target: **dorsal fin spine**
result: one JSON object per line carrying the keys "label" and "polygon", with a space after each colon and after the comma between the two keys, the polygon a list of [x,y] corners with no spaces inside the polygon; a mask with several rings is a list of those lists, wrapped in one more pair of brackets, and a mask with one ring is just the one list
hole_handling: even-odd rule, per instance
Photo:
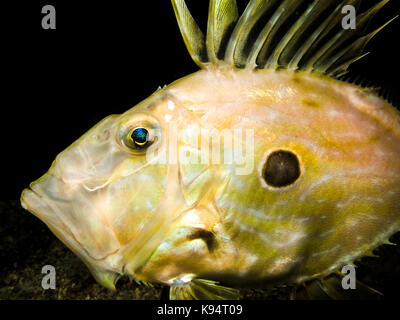
{"label": "dorsal fin spine", "polygon": [[197,65],[202,68],[207,61],[207,53],[206,46],[203,33],[202,32],[196,23],[189,11],[184,0],[172,0],[172,3],[179,27],[186,46],[192,58]]}
{"label": "dorsal fin spine", "polygon": [[251,0],[248,4],[244,12],[240,18],[235,28],[232,33],[232,35],[228,43],[225,55],[225,61],[232,66],[234,66],[234,54],[235,50],[239,44],[238,45],[238,40],[239,36],[243,33],[245,25],[245,22],[248,20],[251,15],[257,0]]}
{"label": "dorsal fin spine", "polygon": [[209,6],[208,24],[206,42],[207,51],[210,62],[214,64],[217,64],[218,62],[216,50],[216,45],[213,40],[215,40],[214,35],[217,31],[216,30],[217,27],[215,26],[217,5],[218,0],[211,0]]}
{"label": "dorsal fin spine", "polygon": [[289,31],[280,42],[275,50],[266,63],[265,67],[275,68],[279,68],[279,59],[284,50],[289,43],[295,35],[304,24],[304,23],[312,14],[316,9],[318,5],[322,2],[318,0],[314,0],[314,1],[304,13],[301,18],[299,18]]}
{"label": "dorsal fin spine", "polygon": [[[396,16],[385,24],[376,30],[361,38],[360,38],[354,43],[350,45],[331,58],[331,61],[327,62],[325,67],[319,70],[327,74],[336,76],[336,72],[345,71],[341,69],[348,69],[343,67],[342,65],[333,70],[329,71],[329,70],[335,63],[337,61],[347,54],[347,52],[356,51],[363,52],[365,47],[372,38],[385,27],[397,18]],[[365,53],[355,57],[350,60],[352,63],[359,60],[370,53]],[[359,47],[359,49],[356,48]]]}
{"label": "dorsal fin spine", "polygon": [[[283,17],[284,18],[288,16],[292,10],[294,10],[298,4],[301,0],[296,2],[297,5],[289,6],[289,3],[293,1],[289,0],[284,0],[282,4],[278,8],[262,30],[253,46],[248,58],[246,65],[252,68],[257,67],[257,59],[262,53],[263,48],[267,48],[266,43],[271,39],[270,35],[273,31],[274,27],[279,23],[284,22],[279,18]],[[288,6],[290,10],[286,10]]]}
{"label": "dorsal fin spine", "polygon": [[373,16],[390,0],[382,0],[369,10],[363,13],[357,17],[357,28],[348,30],[343,29],[338,33],[319,50],[308,62],[305,68],[306,70],[311,71],[315,69],[323,73],[331,66],[329,63],[326,63],[326,56],[333,58],[332,57],[332,52],[334,51],[343,43],[348,39],[356,32],[360,29],[365,27]]}
{"label": "dorsal fin spine", "polygon": [[[186,45],[194,61],[202,68],[212,65],[216,66],[227,65],[233,68],[262,69],[272,69],[283,68],[291,70],[302,70],[308,72],[316,72],[334,77],[345,74],[350,64],[364,56],[363,51],[369,40],[393,19],[377,30],[366,35],[366,29],[369,22],[372,18],[389,0],[378,0],[374,6],[365,12],[357,16],[357,29],[339,29],[336,34],[332,35],[339,26],[343,18],[342,7],[349,5],[354,6],[357,10],[362,0],[256,0],[250,0],[243,14],[239,17],[236,0],[210,0],[208,26],[205,38],[189,12],[184,0],[171,0],[173,4],[179,25]],[[323,19],[308,38],[304,39],[311,26]],[[293,27],[286,28],[282,26],[295,18]],[[286,35],[281,37],[279,33],[287,30]],[[253,43],[249,43],[254,35],[256,39]],[[263,28],[261,24],[269,17]],[[328,10],[334,10],[331,14]]]}
{"label": "dorsal fin spine", "polygon": [[[228,44],[225,56],[225,61],[234,67],[235,53],[242,52],[245,45],[247,41],[244,41],[248,36],[255,24],[259,19],[262,15],[265,10],[275,1],[273,0],[269,1],[257,0],[251,0],[248,4],[245,10],[239,20],[233,32]],[[245,59],[241,55],[239,63],[241,62],[245,63]]]}
{"label": "dorsal fin spine", "polygon": [[209,13],[207,36],[206,42],[208,55],[211,63],[215,64],[219,64],[218,54],[222,47],[224,38],[230,31],[233,25],[235,25],[239,17],[236,0],[210,0]]}
{"label": "dorsal fin spine", "polygon": [[304,43],[297,51],[292,58],[288,65],[288,69],[297,69],[301,60],[310,48],[314,45],[316,41],[322,37],[322,35],[331,29],[330,26],[335,19],[336,16],[337,18],[341,9],[344,5],[353,5],[361,0],[345,0],[340,3],[332,13],[314,32]]}

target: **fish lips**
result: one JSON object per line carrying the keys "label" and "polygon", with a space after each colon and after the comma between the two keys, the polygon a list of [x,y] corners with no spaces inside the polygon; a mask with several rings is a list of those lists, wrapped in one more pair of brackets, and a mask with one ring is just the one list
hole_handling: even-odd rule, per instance
{"label": "fish lips", "polygon": [[86,197],[81,189],[74,186],[74,192],[63,192],[70,187],[51,174],[47,174],[22,192],[21,199],[22,207],[29,211],[45,223],[58,238],[79,256],[87,260],[103,260],[120,249],[120,244],[113,231],[107,224],[102,215],[91,202],[90,198]]}
{"label": "fish lips", "polygon": [[36,216],[40,219],[46,222],[46,224],[56,225],[60,222],[58,218],[53,214],[51,214],[52,210],[48,204],[44,201],[44,197],[37,191],[30,187],[25,189],[24,189],[21,195],[21,204],[24,209],[30,212]]}

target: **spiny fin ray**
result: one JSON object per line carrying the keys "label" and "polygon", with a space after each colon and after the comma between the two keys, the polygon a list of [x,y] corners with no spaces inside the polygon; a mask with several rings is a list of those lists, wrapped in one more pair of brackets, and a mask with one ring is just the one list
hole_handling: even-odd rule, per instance
{"label": "spiny fin ray", "polygon": [[262,0],[251,0],[248,4],[245,10],[239,20],[235,28],[229,41],[227,49],[225,55],[225,61],[234,66],[245,66],[247,58],[245,53],[245,49],[248,39],[253,28],[265,12],[271,8],[275,4],[277,0],[272,0],[268,1]]}
{"label": "spiny fin ray", "polygon": [[[286,35],[285,35],[269,58],[266,65],[270,68],[277,68],[279,65],[279,60],[284,56],[290,56],[291,48],[294,47],[298,38],[305,29],[314,22],[315,18],[317,18],[324,9],[328,6],[329,2],[328,0],[321,1],[319,0],[315,0],[304,13],[302,17],[299,18]],[[282,64],[285,65],[285,63]]]}
{"label": "spiny fin ray", "polygon": [[[370,21],[383,6],[391,0],[379,0],[372,8],[357,16],[357,24],[356,29],[341,29],[336,34],[332,34],[341,23],[343,17],[342,8],[347,5],[354,6],[357,10],[362,0],[291,0],[250,0],[243,14],[239,17],[236,0],[210,0],[207,36],[205,37],[193,19],[186,5],[184,0],[171,0],[177,17],[178,23],[186,45],[193,59],[201,68],[205,68],[209,65],[220,66],[227,65],[233,68],[260,69],[272,69],[283,68],[293,70],[302,70],[324,74],[334,77],[344,75],[350,65],[364,56],[363,51],[367,44],[383,27],[373,32],[367,33],[367,27]],[[293,23],[282,37],[282,29],[285,29],[289,22]],[[311,35],[304,40],[304,32],[311,30]],[[264,26],[260,31],[255,29],[261,22]],[[305,8],[302,12],[300,8]],[[257,39],[252,42],[252,38]]]}
{"label": "spiny fin ray", "polygon": [[218,283],[214,281],[201,279],[194,279],[187,283],[176,285],[172,285],[170,289],[170,299],[173,300],[238,300],[240,296],[239,291],[235,289],[218,285]]}
{"label": "spiny fin ray", "polygon": [[[374,15],[390,0],[381,1],[369,10],[357,17],[357,24],[356,29],[348,29],[350,30],[343,29],[338,33],[315,54],[310,60],[307,65],[308,70],[317,70],[325,74],[335,61],[335,56],[338,49],[343,44],[353,38],[357,39],[357,34],[364,31]],[[360,37],[355,41],[359,43],[364,43],[360,50],[359,46],[354,46],[353,50],[349,50],[347,54],[353,56],[359,56],[367,43],[382,27],[369,35]]]}
{"label": "spiny fin ray", "polygon": [[273,38],[279,28],[303,0],[297,1],[294,3],[290,0],[284,0],[269,20],[265,26],[262,30],[254,44],[251,52],[248,59],[247,66],[250,66],[252,68],[257,66],[257,60],[266,60],[266,55],[269,49]]}
{"label": "spiny fin ray", "polygon": [[205,42],[205,38],[202,32],[196,23],[189,11],[184,0],[172,0],[172,4],[174,9],[178,24],[180,29],[186,46],[192,58],[201,69],[208,60],[207,55],[207,50]]}
{"label": "spiny fin ray", "polygon": [[239,18],[236,0],[211,0],[209,10],[209,18],[208,23],[207,38],[206,42],[208,55],[209,58],[212,63],[218,63],[218,54],[223,44],[224,39],[226,35],[233,27]]}
{"label": "spiny fin ray", "polygon": [[325,62],[320,70],[329,75],[335,76],[343,74],[347,69],[349,65],[349,61],[351,63],[360,59],[369,53],[362,54],[366,46],[371,39],[380,31],[395,19],[398,17],[395,17],[384,25],[379,28],[373,32],[365,36],[360,38],[337,54],[333,56],[329,60]]}
{"label": "spiny fin ray", "polygon": [[297,69],[301,60],[310,52],[315,51],[315,48],[320,48],[321,44],[333,27],[337,25],[340,21],[341,17],[340,12],[344,5],[350,5],[357,6],[361,0],[346,0],[341,2],[323,23],[317,27],[310,37],[298,48],[296,52],[289,57],[291,60],[288,64],[288,69]]}

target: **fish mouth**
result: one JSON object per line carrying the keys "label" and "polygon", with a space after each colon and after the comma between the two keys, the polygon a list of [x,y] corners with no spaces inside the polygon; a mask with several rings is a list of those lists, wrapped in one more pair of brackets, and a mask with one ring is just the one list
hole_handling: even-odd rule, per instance
{"label": "fish mouth", "polygon": [[31,213],[44,222],[49,226],[53,226],[58,227],[60,226],[60,222],[58,217],[54,214],[54,210],[45,200],[45,195],[36,190],[31,187],[27,187],[29,188],[24,189],[21,195],[20,201],[23,208]]}
{"label": "fish mouth", "polygon": [[[37,188],[28,187],[22,191],[20,202],[23,208],[30,212],[45,223],[54,234],[86,264],[97,281],[106,287],[115,290],[115,283],[121,272],[121,267],[115,263],[110,264],[105,259],[118,251],[119,245],[115,241],[108,241],[108,237],[106,243],[112,243],[104,248],[108,250],[102,250],[96,251],[92,249],[95,248],[90,238],[86,242],[77,236],[74,232],[73,226],[68,225],[68,220],[64,220],[60,216],[61,212],[58,212],[56,204],[52,205],[52,198],[47,195],[46,190],[34,190]],[[84,234],[87,232],[84,229]]]}
{"label": "fish mouth", "polygon": [[73,188],[69,185],[64,184],[59,178],[51,174],[47,174],[39,180],[31,184],[28,188],[24,189],[21,195],[21,203],[22,207],[30,212],[46,224],[55,235],[76,254],[82,258],[91,262],[104,260],[109,256],[117,252],[120,248],[120,244],[112,228],[108,225],[103,216],[92,203],[92,199],[79,188]]}
{"label": "fish mouth", "polygon": [[44,200],[43,199],[41,194],[29,187],[25,189],[24,189],[21,195],[21,199],[20,199],[22,207],[26,210],[36,215],[40,208],[48,207]]}

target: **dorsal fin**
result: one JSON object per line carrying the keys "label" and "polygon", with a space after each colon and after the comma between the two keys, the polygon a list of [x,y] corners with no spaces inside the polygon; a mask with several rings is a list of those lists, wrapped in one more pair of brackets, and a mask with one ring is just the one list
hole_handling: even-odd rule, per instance
{"label": "dorsal fin", "polygon": [[208,56],[211,63],[218,63],[218,57],[217,57],[225,36],[233,28],[239,17],[237,8],[236,1],[226,0],[210,0],[209,13],[208,25],[207,34],[207,40],[206,40]]}
{"label": "dorsal fin", "polygon": [[[188,10],[184,0],[172,0],[173,5],[180,29],[187,47],[193,59],[201,68],[205,68],[207,64],[218,65],[229,65],[235,68],[259,69],[282,68],[293,70],[304,70],[338,77],[345,74],[350,64],[358,60],[364,56],[363,51],[370,39],[393,19],[375,31],[367,33],[365,29],[372,18],[389,0],[380,0],[370,9],[357,15],[356,29],[346,29],[340,28],[344,15],[341,10],[348,5],[358,8],[361,0],[250,0],[243,13],[239,18],[236,0],[210,0],[207,36],[205,37]],[[305,38],[305,30],[308,31],[309,36]]]}
{"label": "dorsal fin", "polygon": [[207,55],[207,50],[205,41],[205,37],[193,18],[188,9],[186,5],[184,0],[173,0],[172,2],[178,23],[180,29],[186,46],[192,58],[197,65],[202,68],[208,60]]}

